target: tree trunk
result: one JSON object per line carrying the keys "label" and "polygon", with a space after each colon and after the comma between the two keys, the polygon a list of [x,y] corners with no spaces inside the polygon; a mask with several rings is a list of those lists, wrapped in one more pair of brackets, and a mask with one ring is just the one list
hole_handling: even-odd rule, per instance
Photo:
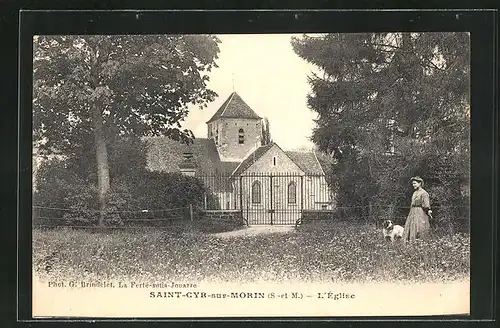
{"label": "tree trunk", "polygon": [[[373,195],[369,195],[368,202],[368,218],[371,225],[372,222],[373,213],[372,208],[372,203]],[[373,175],[371,162],[371,158],[369,156],[368,161],[368,166],[370,179],[373,180]]]}
{"label": "tree trunk", "polygon": [[[107,194],[110,188],[110,183],[108,157],[106,141],[103,127],[102,102],[97,93],[91,108],[93,130],[94,134],[94,140],[96,148],[96,153],[98,198],[99,208],[99,226],[103,226],[105,217],[106,205],[106,200]],[[98,72],[99,66],[99,51],[97,43],[89,42],[93,39],[89,37],[88,41],[91,48],[92,49],[90,53],[91,57],[90,82],[91,86],[96,94],[100,85]]]}
{"label": "tree trunk", "polygon": [[106,207],[106,197],[110,187],[109,169],[107,148],[103,128],[103,123],[101,105],[97,102],[95,102],[92,109],[92,117],[96,151],[97,174],[98,180],[97,182],[98,188],[99,216],[99,226],[104,226],[104,218]]}

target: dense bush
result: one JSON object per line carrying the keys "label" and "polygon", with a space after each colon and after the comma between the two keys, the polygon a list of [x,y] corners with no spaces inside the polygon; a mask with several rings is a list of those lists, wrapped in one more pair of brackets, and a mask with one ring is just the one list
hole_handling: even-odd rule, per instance
{"label": "dense bush", "polygon": [[[139,164],[144,164],[141,159],[126,159],[134,155],[141,154],[134,146],[128,149],[121,143],[115,147],[110,160],[110,168],[113,173],[110,188],[107,197],[107,207],[105,215],[107,223],[121,225],[134,219],[138,222],[145,219],[171,219],[190,216],[189,205],[193,207],[195,216],[198,208],[204,205],[206,195],[209,203],[215,202],[214,196],[204,187],[203,182],[196,178],[185,176],[179,173],[172,173],[150,172]],[[52,209],[37,209],[33,216],[35,220],[41,217],[44,225],[58,225],[66,223],[91,224],[96,223],[98,216],[97,210],[98,206],[95,178],[88,169],[87,160],[53,158],[42,162],[36,173],[36,180],[37,188],[34,192],[33,199],[34,205],[40,207],[48,207]],[[159,224],[170,222],[159,220]],[[128,171],[126,163],[131,163]],[[52,220],[59,217],[64,220]],[[142,213],[143,209],[149,212]]]}
{"label": "dense bush", "polygon": [[160,209],[169,209],[187,207],[190,205],[197,206],[203,205],[205,188],[202,182],[198,179],[194,177],[185,176],[180,173],[167,173],[143,171],[144,172],[132,173],[115,180],[114,183],[118,186],[112,194],[117,199],[121,197],[123,201],[115,205],[119,210]]}
{"label": "dense bush", "polygon": [[33,201],[34,205],[42,205],[56,207],[66,208],[72,203],[71,198],[75,195],[75,191],[86,185],[85,181],[75,172],[68,168],[68,163],[66,160],[58,158],[50,158],[44,160],[37,169],[35,178],[36,182],[36,189],[33,195]]}

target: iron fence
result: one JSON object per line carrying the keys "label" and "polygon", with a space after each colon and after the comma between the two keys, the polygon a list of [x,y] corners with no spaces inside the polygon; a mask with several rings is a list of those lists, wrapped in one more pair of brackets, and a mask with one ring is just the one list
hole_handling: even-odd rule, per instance
{"label": "iron fence", "polygon": [[251,173],[235,177],[228,175],[198,175],[197,177],[202,180],[206,188],[204,199],[204,210],[240,210],[244,218],[249,224],[293,225],[299,220],[303,212],[309,210],[332,210],[334,206],[334,196],[327,183],[324,175],[308,175],[292,173]]}
{"label": "iron fence", "polygon": [[[202,200],[196,205],[179,208],[146,209],[127,211],[109,211],[105,213],[106,222],[109,226],[122,227],[160,227],[203,218],[207,214],[214,218],[238,214],[246,225],[296,225],[317,220],[342,221],[350,221],[354,223],[365,223],[379,225],[386,219],[390,219],[397,224],[404,225],[411,206],[394,206],[394,204],[371,204],[360,206],[337,206],[334,193],[328,185],[324,175],[307,175],[296,173],[249,173],[239,176],[215,174],[208,175],[198,174],[197,176],[205,185],[205,192]],[[99,212],[53,207],[34,206],[33,211],[33,226],[59,226],[90,227],[98,225]],[[469,231],[469,206],[446,206],[438,204],[432,205],[433,217],[431,224],[437,229],[446,229],[456,231]]]}

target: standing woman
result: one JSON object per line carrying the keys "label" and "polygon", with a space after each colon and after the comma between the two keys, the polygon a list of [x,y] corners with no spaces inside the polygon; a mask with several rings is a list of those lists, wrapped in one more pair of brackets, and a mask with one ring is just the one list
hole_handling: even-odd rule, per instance
{"label": "standing woman", "polygon": [[412,198],[410,211],[405,224],[403,235],[403,239],[405,242],[426,237],[430,231],[429,217],[432,217],[430,207],[430,201],[429,194],[422,188],[424,183],[423,179],[418,176],[410,178],[414,189],[414,191]]}

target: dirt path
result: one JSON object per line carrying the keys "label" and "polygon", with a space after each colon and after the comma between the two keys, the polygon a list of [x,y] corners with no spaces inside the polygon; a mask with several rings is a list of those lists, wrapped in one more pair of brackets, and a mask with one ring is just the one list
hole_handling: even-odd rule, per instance
{"label": "dirt path", "polygon": [[284,233],[294,233],[295,231],[294,226],[251,226],[238,230],[212,234],[211,235],[215,237],[225,238],[234,237],[238,237],[251,236],[263,234]]}

